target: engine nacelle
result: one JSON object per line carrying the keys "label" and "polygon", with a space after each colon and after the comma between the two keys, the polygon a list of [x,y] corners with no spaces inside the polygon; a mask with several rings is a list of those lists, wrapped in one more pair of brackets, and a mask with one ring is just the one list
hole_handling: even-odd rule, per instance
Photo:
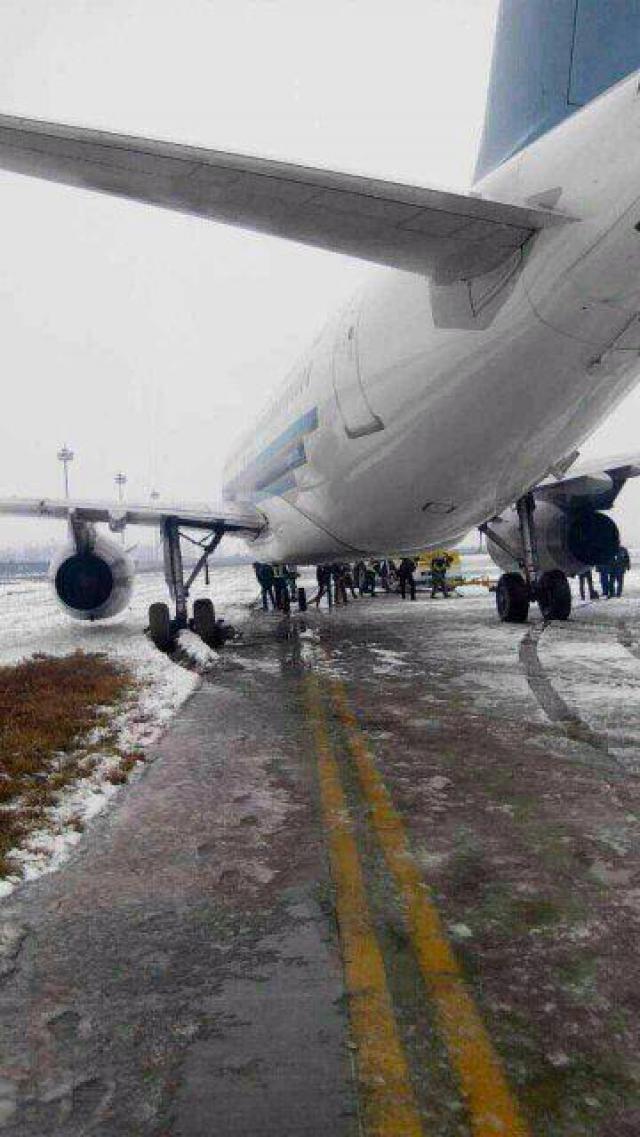
{"label": "engine nacelle", "polygon": [[[590,507],[571,506],[564,508],[549,502],[538,502],[535,509],[534,520],[540,571],[558,569],[570,577],[593,566],[609,563],[619,547],[620,541],[618,528],[610,517]],[[510,509],[497,520],[493,520],[489,526],[503,542],[516,551],[521,549],[519,519],[516,509]],[[517,560],[508,556],[506,552],[488,537],[487,550],[498,566],[507,572],[519,570]]]}
{"label": "engine nacelle", "polygon": [[48,575],[58,602],[67,614],[78,620],[100,620],[115,616],[123,610],[130,600],[135,572],[133,561],[121,546],[102,536],[95,536],[91,543],[80,550],[72,540],[54,558],[49,566]]}

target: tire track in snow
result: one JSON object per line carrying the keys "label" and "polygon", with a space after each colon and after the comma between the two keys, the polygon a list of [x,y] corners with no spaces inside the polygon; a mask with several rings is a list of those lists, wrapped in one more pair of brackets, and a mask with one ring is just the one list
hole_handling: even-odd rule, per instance
{"label": "tire track in snow", "polygon": [[634,635],[627,621],[623,619],[619,621],[617,638],[620,645],[626,649],[631,655],[640,660],[640,644]]}
{"label": "tire track in snow", "polygon": [[609,744],[606,736],[595,730],[574,711],[570,707],[555,689],[540,660],[538,652],[538,644],[548,624],[542,623],[530,627],[520,643],[519,659],[529,686],[542,709],[550,720],[563,726],[568,737],[575,741],[584,743],[601,753],[610,756]]}

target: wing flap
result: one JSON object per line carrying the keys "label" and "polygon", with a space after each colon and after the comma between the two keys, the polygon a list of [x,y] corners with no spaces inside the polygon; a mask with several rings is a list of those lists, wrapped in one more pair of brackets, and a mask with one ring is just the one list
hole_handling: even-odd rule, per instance
{"label": "wing flap", "polygon": [[405,270],[432,275],[439,283],[469,278],[492,269],[539,230],[572,220],[551,211],[290,164],[278,161],[40,121],[0,116],[0,169],[133,200],[272,235]]}

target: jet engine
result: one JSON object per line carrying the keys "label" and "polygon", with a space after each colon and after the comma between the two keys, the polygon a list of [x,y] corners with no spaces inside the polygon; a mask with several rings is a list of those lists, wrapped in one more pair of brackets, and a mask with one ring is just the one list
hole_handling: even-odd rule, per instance
{"label": "jet engine", "polygon": [[86,532],[81,541],[71,540],[50,563],[48,575],[58,602],[67,614],[79,620],[102,620],[117,615],[127,606],[131,595],[135,570],[132,560],[121,546],[103,536],[92,533],[88,539]]}
{"label": "jet engine", "polygon": [[[574,506],[561,507],[553,502],[536,502],[534,517],[539,567],[542,572],[557,569],[570,577],[595,565],[609,563],[620,545],[619,529],[610,517],[590,506]],[[488,526],[487,550],[496,564],[506,572],[518,571],[517,556],[522,548],[518,515],[516,509],[511,509],[499,518],[492,520]],[[516,553],[516,557],[511,557],[491,539],[491,532]]]}

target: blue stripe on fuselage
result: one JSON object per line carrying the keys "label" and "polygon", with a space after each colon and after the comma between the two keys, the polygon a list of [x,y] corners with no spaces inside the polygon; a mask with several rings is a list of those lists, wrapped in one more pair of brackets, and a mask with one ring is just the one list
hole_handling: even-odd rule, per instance
{"label": "blue stripe on fuselage", "polygon": [[306,463],[306,454],[304,444],[304,438],[318,428],[318,412],[316,406],[296,420],[253,458],[242,471],[235,475],[223,488],[223,492],[226,497],[231,498],[236,495],[247,500],[261,500],[266,497],[281,494],[296,487],[292,471]]}

